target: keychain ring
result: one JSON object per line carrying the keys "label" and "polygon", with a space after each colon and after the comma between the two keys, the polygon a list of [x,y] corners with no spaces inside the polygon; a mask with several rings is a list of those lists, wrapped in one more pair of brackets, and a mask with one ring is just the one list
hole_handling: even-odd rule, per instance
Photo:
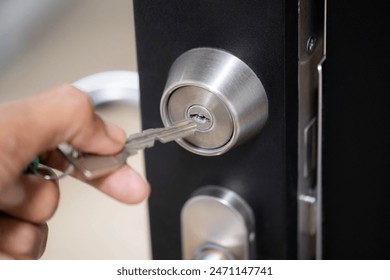
{"label": "keychain ring", "polygon": [[[58,175],[55,173],[53,169],[45,165],[39,163],[37,169],[34,169],[34,174],[39,176],[46,180],[51,180],[51,181],[55,180],[59,180],[69,175],[74,171],[74,167],[73,165],[69,163],[69,164],[62,174]],[[41,172],[39,172],[39,169],[47,171],[50,174],[44,174]]]}

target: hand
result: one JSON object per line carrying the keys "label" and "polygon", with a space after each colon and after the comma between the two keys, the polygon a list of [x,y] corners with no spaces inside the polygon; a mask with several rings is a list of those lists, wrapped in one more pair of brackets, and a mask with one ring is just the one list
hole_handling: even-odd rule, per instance
{"label": "hand", "polygon": [[[81,151],[102,154],[114,154],[122,149],[126,138],[125,133],[118,127],[106,124],[94,113],[93,108],[87,96],[72,86],[65,85],[29,99],[7,104],[0,105],[0,258],[32,259],[39,258],[43,253],[46,245],[47,233],[46,221],[53,215],[58,205],[59,195],[58,181],[47,181],[35,175],[27,175],[22,172],[36,155],[42,155],[42,159],[46,165],[61,168],[64,160],[52,151],[61,143],[67,142]],[[124,203],[137,203],[143,200],[148,196],[150,189],[148,184],[133,170],[129,166],[125,166],[107,176],[88,183],[110,196]],[[77,173],[72,176],[79,177]]]}

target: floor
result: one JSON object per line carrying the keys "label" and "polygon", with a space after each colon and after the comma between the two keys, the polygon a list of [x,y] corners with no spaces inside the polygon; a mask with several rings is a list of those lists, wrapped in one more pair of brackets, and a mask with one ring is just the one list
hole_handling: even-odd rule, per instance
{"label": "floor", "polygon": [[[25,50],[4,69],[0,73],[0,102],[5,102],[26,97],[40,92],[62,83],[71,83],[85,76],[99,72],[111,70],[125,70],[136,71],[135,39],[133,27],[132,0],[107,1],[103,0],[84,0],[82,1],[73,1],[58,15],[54,21],[44,27],[28,44]],[[58,210],[49,223],[50,232],[46,251],[42,258],[47,259],[149,259],[151,255],[147,206],[147,202],[132,206],[124,205],[105,196],[87,185],[70,178],[61,181],[61,198]],[[99,111],[103,117],[119,125],[129,132],[135,132],[140,130],[139,110],[125,105],[118,105]],[[144,174],[143,153],[129,158],[129,162],[139,173]]]}

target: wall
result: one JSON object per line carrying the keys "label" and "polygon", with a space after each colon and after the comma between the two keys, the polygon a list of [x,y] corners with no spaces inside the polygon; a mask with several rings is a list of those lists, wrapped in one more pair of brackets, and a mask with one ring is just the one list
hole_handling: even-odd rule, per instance
{"label": "wall", "polygon": [[[37,28],[30,39],[21,41],[21,51],[0,71],[0,103],[33,95],[62,83],[70,83],[90,74],[111,70],[127,70],[136,71],[135,44],[133,25],[132,2],[128,0],[105,1],[101,0],[85,0],[83,1],[70,1],[70,4],[62,6],[61,11],[57,9],[55,14]],[[59,208],[55,215],[49,222],[49,238],[46,252],[42,259],[150,259],[149,233],[146,202],[135,206],[122,205],[90,187],[71,178],[61,180],[61,198]],[[107,119],[121,126],[129,132],[137,132],[140,128],[139,111],[124,105],[106,109],[100,113]],[[138,171],[143,173],[143,154],[130,158],[129,163]],[[18,30],[10,29],[7,36],[18,36]],[[25,15],[24,7],[21,6],[20,15]]]}

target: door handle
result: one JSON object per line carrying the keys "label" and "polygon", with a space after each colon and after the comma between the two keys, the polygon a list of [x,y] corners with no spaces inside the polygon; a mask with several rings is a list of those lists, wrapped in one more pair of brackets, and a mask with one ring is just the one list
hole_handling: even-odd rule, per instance
{"label": "door handle", "polygon": [[216,259],[220,260],[227,259],[236,259],[241,260],[254,258],[255,234],[255,221],[253,213],[250,207],[243,198],[231,190],[216,186],[207,186],[198,189],[184,205],[181,212],[181,223],[182,253],[183,259]]}

